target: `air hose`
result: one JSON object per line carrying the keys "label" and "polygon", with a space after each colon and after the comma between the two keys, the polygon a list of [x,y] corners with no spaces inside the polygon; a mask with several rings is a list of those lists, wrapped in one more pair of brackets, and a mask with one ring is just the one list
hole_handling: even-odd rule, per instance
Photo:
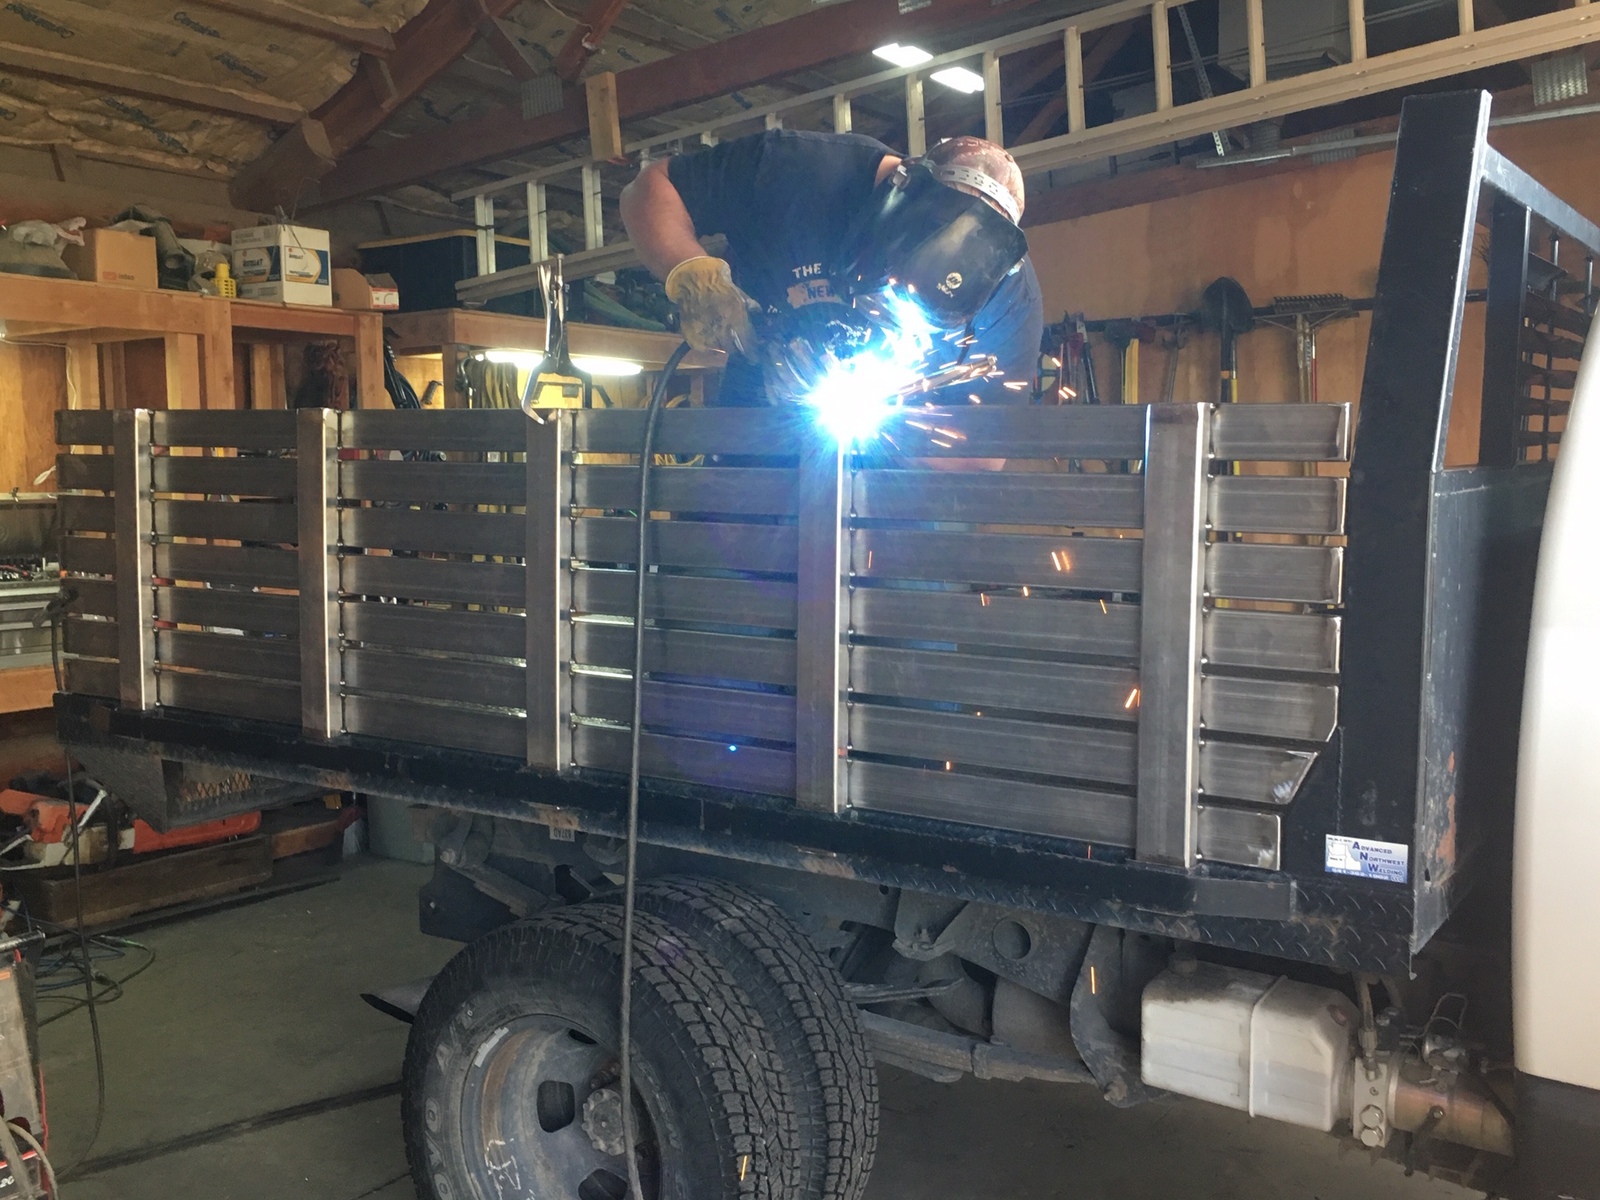
{"label": "air hose", "polygon": [[639,464],[639,487],[632,680],[630,764],[627,803],[625,869],[623,891],[623,933],[620,1014],[620,1088],[622,1099],[624,1144],[631,1200],[644,1200],[636,1155],[636,1132],[633,1119],[631,1060],[631,1013],[640,776],[642,691],[644,660],[647,569],[648,491],[657,423],[671,381],[690,347],[685,341],[676,348],[666,362],[652,392],[646,414]]}

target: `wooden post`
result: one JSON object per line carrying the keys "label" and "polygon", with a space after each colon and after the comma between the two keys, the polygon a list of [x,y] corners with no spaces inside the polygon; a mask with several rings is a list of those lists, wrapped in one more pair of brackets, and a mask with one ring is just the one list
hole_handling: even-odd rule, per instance
{"label": "wooden post", "polygon": [[252,409],[284,409],[288,408],[282,345],[259,342],[249,344],[250,380],[250,401]]}
{"label": "wooden post", "polygon": [[363,409],[387,409],[393,407],[384,384],[383,327],[381,313],[362,314],[357,321],[356,348],[356,407]]}
{"label": "wooden post", "polygon": [[1473,0],[1457,0],[1459,32],[1460,36],[1470,34],[1475,31],[1475,18]]}
{"label": "wooden post", "polygon": [[98,409],[106,407],[104,402],[97,345],[85,334],[77,334],[66,337],[66,376],[68,387],[68,407],[75,409]]}
{"label": "wooden post", "polygon": [[1158,110],[1170,109],[1173,104],[1173,94],[1170,49],[1170,27],[1167,0],[1155,0],[1152,6],[1152,31],[1154,50],[1154,71],[1156,106]]}
{"label": "wooden post", "polygon": [[166,386],[166,403],[168,410],[202,408],[200,346],[200,337],[195,334],[164,334]]}
{"label": "wooden post", "polygon": [[851,100],[848,95],[838,94],[832,98],[833,129],[837,133],[846,133],[852,131],[853,118]]}
{"label": "wooden post", "polygon": [[620,110],[618,105],[616,76],[614,72],[600,72],[585,79],[588,113],[591,157],[603,161],[615,160],[624,157],[624,145],[620,128]]}
{"label": "wooden post", "polygon": [[1004,145],[1004,126],[1001,96],[1001,86],[999,56],[994,50],[983,54],[982,65],[984,92],[985,138],[997,145]]}
{"label": "wooden post", "polygon": [[1365,0],[1348,0],[1348,20],[1350,32],[1351,62],[1364,61],[1367,57],[1367,47],[1365,5]]}
{"label": "wooden post", "polygon": [[119,341],[103,344],[99,347],[101,372],[101,391],[103,406],[109,409],[127,408],[127,374],[126,343]]}
{"label": "wooden post", "polygon": [[211,409],[229,409],[237,407],[234,385],[234,351],[230,301],[220,297],[201,297],[202,312],[205,331],[201,345],[204,406]]}
{"label": "wooden post", "polygon": [[1068,114],[1069,133],[1081,132],[1086,126],[1082,43],[1081,32],[1077,26],[1067,27],[1064,35],[1065,53],[1065,85]]}
{"label": "wooden post", "polygon": [[1263,0],[1246,0],[1247,24],[1247,38],[1249,50],[1249,83],[1252,88],[1260,87],[1267,82],[1267,67],[1263,7]]}
{"label": "wooden post", "polygon": [[926,135],[923,82],[921,76],[913,73],[905,76],[905,90],[907,121],[907,150],[910,157],[919,157],[926,153]]}

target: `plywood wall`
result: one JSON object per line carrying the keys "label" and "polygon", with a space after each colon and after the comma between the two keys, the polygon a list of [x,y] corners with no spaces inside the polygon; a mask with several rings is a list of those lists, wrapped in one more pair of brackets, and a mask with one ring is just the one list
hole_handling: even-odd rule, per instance
{"label": "plywood wall", "polygon": [[0,492],[55,490],[53,476],[36,485],[37,477],[55,462],[54,412],[68,404],[63,350],[54,347],[17,345],[0,342]]}

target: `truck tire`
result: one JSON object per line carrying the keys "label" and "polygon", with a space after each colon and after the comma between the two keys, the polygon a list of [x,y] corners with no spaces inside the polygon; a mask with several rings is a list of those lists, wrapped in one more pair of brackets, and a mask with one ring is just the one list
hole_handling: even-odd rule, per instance
{"label": "truck tire", "polygon": [[772,1034],[785,1075],[799,1085],[794,1100],[799,1130],[799,1187],[795,1195],[806,1200],[858,1200],[870,1174],[877,1144],[879,1107],[876,1071],[857,1013],[838,972],[803,930],[770,901],[742,887],[697,877],[673,876],[641,881],[635,894],[638,910],[656,915],[702,944],[739,979]]}
{"label": "truck tire", "polygon": [[[544,1200],[624,1200],[628,1193],[617,1076],[622,911],[613,905],[580,905],[502,927],[464,947],[437,976],[418,1009],[408,1043],[402,1080],[402,1117],[408,1162],[420,1200],[478,1200],[506,1195],[532,1195]],[[795,1118],[769,1035],[757,1010],[721,964],[660,920],[642,912],[637,919],[633,1022],[635,1123],[645,1200],[789,1200],[796,1169]]]}

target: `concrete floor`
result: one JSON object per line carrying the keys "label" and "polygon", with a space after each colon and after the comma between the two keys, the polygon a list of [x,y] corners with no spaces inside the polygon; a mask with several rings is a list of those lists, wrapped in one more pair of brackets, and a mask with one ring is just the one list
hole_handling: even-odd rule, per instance
{"label": "concrete floor", "polygon": [[[333,884],[134,935],[158,953],[154,966],[129,984],[123,998],[100,1009],[107,1065],[107,1116],[89,1168],[62,1189],[69,1200],[411,1200],[393,1092],[299,1119],[252,1130],[248,1119],[276,1110],[391,1084],[397,1078],[406,1027],[371,1010],[357,994],[437,970],[455,948],[416,933],[416,891],[429,872],[407,864],[364,859]],[[1181,1197],[1185,1200],[1463,1200],[1469,1193],[1342,1149],[1334,1139],[1193,1102],[1173,1101],[1118,1113],[1087,1089],[968,1080],[947,1087],[887,1068],[883,1074],[883,1138],[868,1200],[1020,1200]],[[44,1028],[42,1038],[55,1161],[76,1158],[93,1116],[95,1089],[87,1019],[81,1010]],[[235,1122],[243,1124],[224,1137],[119,1165],[120,1158]]]}

